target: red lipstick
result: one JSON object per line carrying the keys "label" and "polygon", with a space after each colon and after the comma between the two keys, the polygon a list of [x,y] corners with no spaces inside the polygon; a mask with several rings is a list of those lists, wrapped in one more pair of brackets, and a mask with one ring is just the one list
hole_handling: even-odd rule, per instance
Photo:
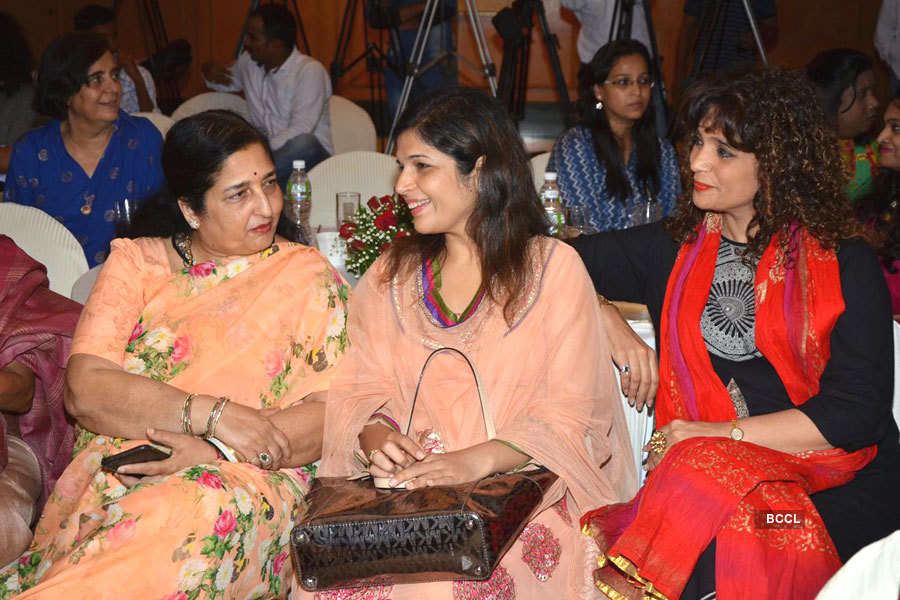
{"label": "red lipstick", "polygon": [[713,189],[714,186],[711,186],[695,180],[694,183],[694,190],[698,192],[709,191],[707,190]]}

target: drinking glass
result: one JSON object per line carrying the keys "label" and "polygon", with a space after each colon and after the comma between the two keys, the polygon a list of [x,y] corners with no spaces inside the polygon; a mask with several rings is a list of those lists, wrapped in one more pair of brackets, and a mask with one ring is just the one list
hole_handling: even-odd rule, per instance
{"label": "drinking glass", "polygon": [[114,207],[116,222],[119,225],[126,226],[126,227],[130,225],[137,209],[137,203],[135,199],[129,198],[123,198],[116,201]]}
{"label": "drinking glass", "polygon": [[360,205],[360,192],[338,192],[336,195],[336,225],[338,229],[343,223],[351,218],[357,211]]}
{"label": "drinking glass", "polygon": [[596,231],[590,222],[588,208],[584,206],[574,205],[567,207],[567,225],[577,230],[583,234],[589,234],[596,233]]}

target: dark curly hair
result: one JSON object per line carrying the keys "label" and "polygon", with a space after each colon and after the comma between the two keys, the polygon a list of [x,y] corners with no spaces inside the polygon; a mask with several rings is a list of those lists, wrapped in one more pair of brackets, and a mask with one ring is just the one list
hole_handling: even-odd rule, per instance
{"label": "dark curly hair", "polygon": [[759,259],[775,234],[780,233],[782,249],[788,252],[790,227],[795,224],[805,228],[826,248],[835,249],[840,240],[862,236],[862,229],[854,215],[846,194],[846,185],[835,131],[829,126],[813,86],[798,73],[778,69],[766,71],[753,71],[733,79],[701,83],[692,88],[682,107],[680,130],[689,137],[680,147],[684,195],[680,198],[676,216],[667,224],[675,239],[683,243],[695,239],[697,227],[706,215],[692,201],[692,177],[689,156],[693,143],[692,138],[701,126],[721,131],[728,143],[738,150],[754,154],[758,164],[759,189],[753,200],[754,216],[748,226],[748,242],[743,260],[750,262]]}
{"label": "dark curly hair", "polygon": [[[483,159],[477,179],[478,184],[476,205],[466,225],[466,231],[478,248],[481,262],[481,279],[491,300],[504,306],[504,316],[509,324],[526,288],[525,281],[528,274],[528,242],[535,236],[546,234],[549,224],[535,190],[529,161],[521,139],[511,118],[501,105],[482,91],[470,88],[438,89],[419,98],[405,110],[396,126],[397,135],[413,130],[422,141],[454,159],[458,177],[464,181],[472,175],[479,157]],[[444,234],[421,234],[415,233],[411,236],[397,240],[391,247],[383,284],[400,273],[407,274],[424,260],[441,258],[445,250]]]}
{"label": "dark curly hair", "polygon": [[71,32],[58,37],[47,47],[41,58],[38,76],[35,104],[41,114],[63,121],[68,118],[68,102],[87,82],[89,68],[109,50],[107,40],[100,34],[88,32]]}

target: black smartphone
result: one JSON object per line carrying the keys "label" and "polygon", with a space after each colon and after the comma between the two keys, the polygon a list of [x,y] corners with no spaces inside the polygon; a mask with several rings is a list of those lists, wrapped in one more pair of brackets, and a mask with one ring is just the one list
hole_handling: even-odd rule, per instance
{"label": "black smartphone", "polygon": [[[114,473],[121,466],[129,464],[158,461],[168,458],[172,453],[169,449],[151,444],[144,444],[103,458],[101,462],[101,469],[107,472]],[[128,475],[138,477],[141,475],[133,474]]]}

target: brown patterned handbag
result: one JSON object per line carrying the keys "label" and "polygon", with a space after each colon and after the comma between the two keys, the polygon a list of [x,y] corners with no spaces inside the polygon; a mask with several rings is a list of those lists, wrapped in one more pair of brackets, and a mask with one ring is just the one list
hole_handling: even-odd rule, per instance
{"label": "brown patterned handbag", "polygon": [[[530,520],[557,476],[543,467],[532,470],[491,476],[475,482],[450,486],[438,486],[409,490],[384,490],[376,488],[371,481],[325,478],[315,479],[306,497],[307,511],[292,531],[291,543],[292,559],[302,587],[306,592],[333,588],[412,583],[446,580],[486,580]],[[426,360],[419,377],[406,429],[408,435],[419,390],[426,367],[436,354],[447,351],[456,353],[466,361],[475,377],[488,437],[494,439],[496,432],[477,372],[467,356],[455,348],[441,348],[431,353]]]}

